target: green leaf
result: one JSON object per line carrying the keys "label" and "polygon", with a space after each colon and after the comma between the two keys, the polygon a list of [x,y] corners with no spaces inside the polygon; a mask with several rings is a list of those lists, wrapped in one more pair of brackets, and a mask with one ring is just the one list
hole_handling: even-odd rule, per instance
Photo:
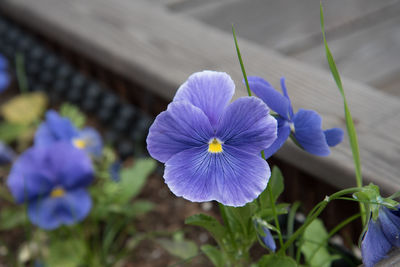
{"label": "green leaf", "polygon": [[[274,219],[274,212],[272,208],[269,207],[259,211],[255,214],[256,216],[264,218],[264,219],[269,221]],[[288,203],[280,203],[275,206],[275,210],[277,215],[287,214],[289,205]]]}
{"label": "green leaf", "polygon": [[9,143],[19,138],[20,136],[24,135],[25,130],[28,128],[26,125],[16,123],[12,123],[4,121],[0,123],[0,140],[6,143]]}
{"label": "green leaf", "polygon": [[213,237],[219,244],[222,244],[222,241],[225,237],[227,233],[225,228],[213,217],[203,214],[197,214],[187,218],[185,221],[185,224],[193,225],[202,227],[206,229]]}
{"label": "green leaf", "polygon": [[306,229],[303,234],[303,242],[301,246],[301,251],[304,255],[307,262],[309,266],[314,267],[329,267],[332,261],[335,257],[331,256],[327,248],[327,241],[329,237],[327,232],[321,220],[316,218]]}
{"label": "green leaf", "polygon": [[352,152],[355,167],[356,175],[357,186],[361,187],[362,185],[361,163],[360,158],[359,148],[357,135],[354,124],[349,107],[348,106],[347,101],[341,80],[341,79],[331,52],[328,46],[325,34],[324,21],[322,3],[320,3],[320,15],[321,27],[327,60],[333,77],[341,94],[344,104],[346,124],[348,134]]}
{"label": "green leaf", "polygon": [[84,263],[86,251],[87,251],[83,237],[80,239],[75,238],[67,239],[55,239],[51,240],[49,250],[48,256],[45,260],[46,265],[51,266],[76,267]]}
{"label": "green leaf", "polygon": [[3,208],[0,212],[0,230],[8,230],[21,226],[25,224],[27,219],[25,210],[21,208],[17,208],[13,207],[14,208]]}
{"label": "green leaf", "polygon": [[123,202],[127,202],[132,198],[139,194],[151,172],[153,172],[156,166],[156,162],[150,158],[140,159],[136,161],[134,165],[130,168],[125,168],[121,170],[120,177],[121,180],[117,183],[120,185],[119,199]]}
{"label": "green leaf", "polygon": [[163,238],[161,238],[156,240],[158,244],[159,244],[172,255],[173,255],[181,259],[185,259],[195,257],[198,253],[198,248],[196,244],[192,241],[181,239],[177,239],[171,240]]}
{"label": "green leaf", "polygon": [[269,189],[270,187],[272,190],[272,202],[275,203],[278,198],[283,191],[284,191],[284,187],[283,176],[280,170],[277,166],[273,166],[272,173],[267,187],[262,193],[259,198],[260,205],[262,209],[269,207],[271,202],[270,198]]}
{"label": "green leaf", "polygon": [[203,253],[208,257],[215,267],[224,267],[226,262],[222,253],[217,247],[210,245],[206,244],[208,245],[204,245],[200,248]]}
{"label": "green leaf", "polygon": [[265,255],[259,260],[258,265],[260,267],[267,267],[265,266],[272,267],[296,267],[298,266],[296,262],[291,258],[286,256],[279,256],[276,254],[268,254],[270,255]]}
{"label": "green leaf", "polygon": [[253,203],[249,203],[242,207],[235,207],[223,206],[227,221],[224,222],[229,225],[230,229],[235,233],[241,233],[245,237],[249,237],[251,234],[251,230],[254,229],[252,222],[252,217],[256,210],[256,205]]}
{"label": "green leaf", "polygon": [[45,94],[41,92],[35,92],[31,93],[28,93],[16,96],[6,103],[2,105],[0,110],[4,118],[7,122],[19,124],[28,125],[34,122],[39,120],[46,108],[48,100]]}
{"label": "green leaf", "polygon": [[82,128],[85,124],[86,120],[86,116],[79,110],[79,108],[73,105],[68,103],[64,103],[61,107],[60,110],[60,114],[61,116],[69,118],[74,125],[78,128]]}
{"label": "green leaf", "polygon": [[118,205],[127,204],[133,198],[139,194],[144,185],[149,174],[155,169],[156,165],[155,160],[149,158],[145,159],[138,159],[132,167],[122,169],[120,173],[120,182],[115,182],[110,179],[106,180],[104,184],[103,189],[105,196],[102,200],[111,204]]}

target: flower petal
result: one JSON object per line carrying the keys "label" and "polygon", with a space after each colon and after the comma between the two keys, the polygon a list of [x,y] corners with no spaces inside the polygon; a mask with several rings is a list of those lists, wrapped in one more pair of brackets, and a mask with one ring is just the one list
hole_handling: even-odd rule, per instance
{"label": "flower petal", "polygon": [[261,237],[265,246],[271,250],[271,251],[275,252],[276,250],[276,245],[274,240],[270,231],[267,227],[263,227],[263,230],[265,235]]}
{"label": "flower petal", "polygon": [[278,118],[277,121],[278,123],[277,138],[271,146],[264,150],[265,158],[267,159],[277,152],[283,145],[288,138],[290,134],[291,130],[289,123],[285,120],[281,118]]}
{"label": "flower petal", "polygon": [[78,187],[85,187],[89,185],[92,181],[94,172],[91,160],[85,151],[74,147],[74,146],[69,143],[61,142],[54,143],[49,150],[49,155],[46,167],[43,163],[43,168],[47,168],[53,172],[57,178],[56,185],[60,185],[67,189],[74,189]]}
{"label": "flower petal", "polygon": [[9,85],[11,81],[10,77],[8,73],[2,70],[0,70],[0,92],[1,92],[8,88]]}
{"label": "flower petal", "polygon": [[249,202],[253,201],[266,187],[270,176],[270,170],[267,162],[258,155],[254,155],[224,144],[222,153],[211,153],[207,152],[207,145],[202,146],[185,150],[177,154],[167,161],[164,176],[165,181],[173,193],[178,196],[181,196],[191,201],[199,202],[215,200],[225,205],[232,206],[242,206]]}
{"label": "flower petal", "polygon": [[152,157],[162,162],[166,162],[170,158],[177,153],[189,148],[202,146],[207,143],[213,134],[213,129],[207,117],[201,109],[185,101],[169,103],[168,109],[157,116],[152,126],[150,127],[147,139],[147,149]]}
{"label": "flower petal", "polygon": [[343,130],[340,128],[332,128],[330,129],[324,131],[324,132],[327,143],[330,146],[335,146],[341,142],[342,142],[344,134]]}
{"label": "flower petal", "polygon": [[288,120],[289,119],[288,114],[290,107],[290,103],[288,99],[275,89],[266,81],[262,78],[253,76],[248,76],[248,80],[251,91],[252,91],[267,104],[269,108],[270,108],[284,118]]}
{"label": "flower petal", "polygon": [[229,105],[221,118],[216,135],[218,138],[226,144],[249,153],[259,153],[270,146],[275,140],[277,136],[277,124],[276,119],[269,115],[269,109],[261,100],[255,97],[241,97]]}
{"label": "flower petal", "polygon": [[38,196],[43,196],[48,194],[52,189],[54,185],[52,172],[47,169],[45,165],[44,167],[42,162],[46,162],[47,153],[46,149],[34,147],[27,150],[15,161],[13,165],[7,180],[7,185],[17,203],[21,203],[28,200],[36,198]]}
{"label": "flower petal", "polygon": [[221,115],[233,96],[235,90],[235,86],[233,81],[229,75],[223,72],[207,71],[203,71],[192,74],[185,83],[180,86],[174,98],[174,101],[187,101],[199,108],[204,112],[209,119],[212,126],[215,128]]}
{"label": "flower petal", "polygon": [[102,153],[103,145],[102,139],[99,133],[94,128],[90,127],[86,127],[80,131],[79,132],[76,138],[80,139],[85,143],[84,150],[91,155],[99,157]]}
{"label": "flower petal", "polygon": [[288,111],[289,113],[289,118],[291,118],[292,119],[294,115],[293,108],[289,97],[285,83],[285,79],[283,76],[280,80],[281,87],[283,92],[283,94],[288,101],[289,105]]}
{"label": "flower petal", "polygon": [[368,226],[368,230],[365,235],[362,242],[361,246],[362,258],[363,262],[366,267],[373,267],[377,263],[384,258],[391,248],[392,246],[386,238],[382,231],[379,221],[375,222],[371,219]]}
{"label": "flower petal", "polygon": [[51,230],[63,225],[69,225],[82,220],[88,215],[92,205],[91,198],[85,189],[80,188],[72,191],[67,191],[64,196],[58,197],[52,197],[48,196],[29,203],[28,208],[28,216],[32,223],[46,230]]}
{"label": "flower petal", "polygon": [[301,146],[308,152],[315,155],[320,156],[326,156],[330,154],[330,152],[325,135],[322,129],[322,120],[319,114],[316,111],[300,109],[293,117],[295,131],[294,135]]}
{"label": "flower petal", "polygon": [[396,214],[396,211],[393,211],[383,206],[380,210],[379,215],[379,219],[381,223],[383,232],[387,239],[392,245],[396,247],[400,247],[400,218],[399,214]]}
{"label": "flower petal", "polygon": [[35,135],[35,146],[46,146],[55,142],[60,141],[70,141],[74,137],[78,135],[78,131],[76,128],[68,118],[61,117],[57,112],[53,110],[49,110],[46,114],[46,119],[39,127]]}

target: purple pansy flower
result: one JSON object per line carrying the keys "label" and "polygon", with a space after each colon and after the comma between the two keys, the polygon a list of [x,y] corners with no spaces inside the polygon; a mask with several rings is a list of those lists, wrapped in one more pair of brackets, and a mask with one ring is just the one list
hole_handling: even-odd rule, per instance
{"label": "purple pansy flower", "polygon": [[24,152],[15,162],[8,177],[7,184],[13,196],[17,203],[27,202],[28,206],[28,216],[32,223],[44,229],[51,230],[63,225],[69,225],[82,220],[86,217],[91,208],[91,199],[86,189],[93,179],[93,169],[90,158],[84,151],[76,148],[69,143],[59,142],[47,147],[33,147]]}
{"label": "purple pansy flower", "polygon": [[208,71],[202,71],[191,75],[185,83],[180,86],[172,102],[165,111],[158,115],[150,129],[147,139],[147,147],[151,156],[165,164],[164,178],[171,191],[177,196],[181,196],[191,201],[200,202],[215,200],[225,205],[232,206],[242,206],[253,200],[266,188],[270,175],[270,170],[266,161],[261,158],[260,152],[270,146],[276,138],[277,124],[275,119],[269,115],[269,109],[262,101],[254,97],[242,97],[229,104],[235,89],[234,83],[228,74],[220,72]]}
{"label": "purple pansy flower", "polygon": [[9,85],[11,80],[9,74],[7,70],[8,68],[8,62],[6,58],[0,54],[0,92],[1,92],[8,88]]}
{"label": "purple pansy flower", "polygon": [[259,77],[248,77],[250,89],[268,105],[273,110],[277,113],[278,129],[278,136],[275,142],[269,148],[264,151],[266,158],[272,156],[285,142],[293,130],[293,135],[303,149],[312,154],[320,156],[326,156],[330,154],[329,146],[334,146],[341,142],[343,138],[343,130],[339,128],[334,128],[326,130],[322,130],[322,120],[319,114],[312,110],[299,109],[298,113],[294,113],[287,91],[285,84],[285,79],[281,77],[281,84],[283,95],[276,90],[266,81]]}
{"label": "purple pansy flower", "polygon": [[395,210],[389,209],[385,207],[380,207],[379,214],[377,219],[375,222],[372,218],[368,225],[368,229],[363,238],[361,246],[362,256],[363,262],[366,267],[372,267],[386,256],[389,251],[394,247],[399,248],[400,246],[400,209],[398,208]]}
{"label": "purple pansy flower", "polygon": [[0,166],[3,165],[7,164],[12,162],[16,155],[14,151],[8,146],[1,141],[0,142]]}
{"label": "purple pansy flower", "polygon": [[75,146],[79,148],[84,150],[91,155],[96,156],[101,156],[103,146],[101,137],[98,132],[94,129],[90,127],[85,127],[84,129],[80,130],[75,127],[69,119],[61,116],[54,110],[49,110],[46,114],[46,120],[42,122],[37,131],[35,135],[35,146],[47,146],[52,144],[56,142],[62,141],[71,142]]}

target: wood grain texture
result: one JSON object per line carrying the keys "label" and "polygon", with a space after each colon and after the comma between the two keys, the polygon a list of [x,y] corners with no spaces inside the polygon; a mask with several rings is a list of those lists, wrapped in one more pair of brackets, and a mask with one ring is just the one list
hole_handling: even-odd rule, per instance
{"label": "wood grain texture", "polygon": [[[0,8],[16,19],[31,26],[45,34],[82,53],[99,63],[145,86],[150,90],[171,100],[177,88],[191,73],[205,69],[225,71],[232,76],[237,85],[236,98],[246,94],[245,88],[241,83],[242,76],[237,60],[231,35],[188,18],[182,15],[169,13],[164,7],[139,0],[134,1],[120,0],[37,0],[33,1],[19,0],[2,0],[0,4]],[[343,82],[359,135],[365,184],[371,181],[381,185],[386,192],[390,193],[400,189],[400,141],[398,137],[400,133],[400,102],[398,98],[388,96],[366,85],[344,78]],[[329,73],[319,68],[312,67],[245,40],[238,39],[248,74],[262,76],[278,87],[280,77],[284,75],[287,80],[287,86],[295,108],[315,109],[324,117],[324,127],[344,126],[343,107],[338,91]],[[326,158],[316,157],[306,154],[290,143],[277,153],[278,157],[290,162],[299,168],[317,176],[338,187],[355,185],[351,154],[347,140],[332,150],[331,156]]]}
{"label": "wood grain texture", "polygon": [[[292,54],[302,49],[321,43],[320,27],[319,22],[319,6],[320,0],[304,0],[300,1],[292,0],[234,0],[228,1],[215,1],[213,5],[203,5],[184,10],[184,13],[203,22],[228,32],[229,32],[233,23],[242,37],[286,54]],[[400,2],[397,0],[381,1],[369,0],[342,0],[328,1],[323,1],[325,15],[326,27],[327,32],[332,31],[340,35],[355,25],[360,18],[369,17],[369,21],[363,21],[363,25],[376,20],[385,20],[387,15],[397,16],[398,12],[391,12],[393,5]],[[385,9],[385,14],[380,14],[379,11]]]}
{"label": "wood grain texture", "polygon": [[[400,16],[379,23],[336,39],[330,42],[331,51],[335,56],[337,65],[339,69],[344,75],[374,86],[383,90],[388,87],[387,92],[395,95],[400,96],[400,87],[395,90],[389,87],[393,84],[400,83],[400,78],[398,75],[400,71]],[[305,62],[328,69],[322,45],[319,45],[294,56]],[[400,13],[400,3],[397,7]]]}

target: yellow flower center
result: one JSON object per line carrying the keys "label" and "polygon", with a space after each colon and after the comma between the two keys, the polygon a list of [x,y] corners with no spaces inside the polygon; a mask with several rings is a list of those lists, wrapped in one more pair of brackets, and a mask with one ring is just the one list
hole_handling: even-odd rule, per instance
{"label": "yellow flower center", "polygon": [[76,138],[78,139],[73,139],[73,145],[77,147],[78,148],[83,149],[85,148],[87,144],[86,144],[85,140],[81,139],[80,139]]}
{"label": "yellow flower center", "polygon": [[217,139],[218,138],[213,138],[209,143],[209,145],[208,152],[215,153],[221,153],[223,151],[222,146],[222,142]]}
{"label": "yellow flower center", "polygon": [[60,187],[55,187],[57,188],[53,189],[50,195],[53,198],[62,197],[65,193],[65,191]]}

